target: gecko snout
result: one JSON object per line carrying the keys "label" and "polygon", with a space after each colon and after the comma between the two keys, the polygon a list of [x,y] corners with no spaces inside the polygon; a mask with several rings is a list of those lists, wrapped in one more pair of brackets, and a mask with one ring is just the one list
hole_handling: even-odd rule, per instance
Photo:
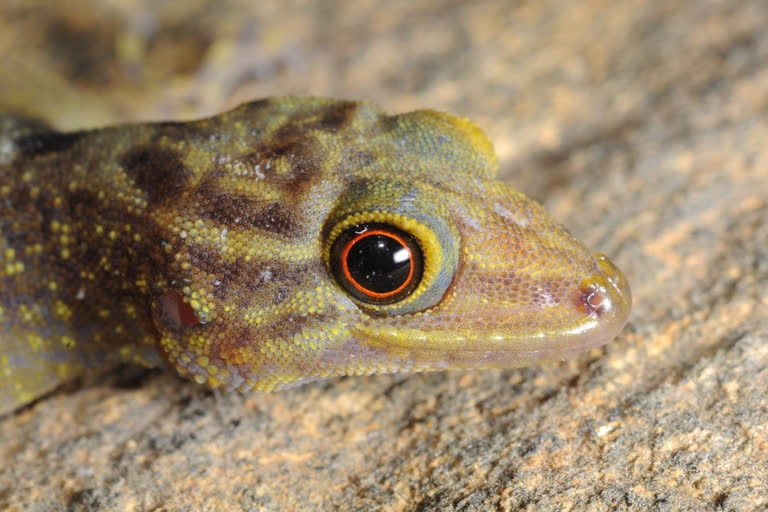
{"label": "gecko snout", "polygon": [[604,338],[611,338],[617,334],[626,323],[631,309],[631,291],[627,280],[623,273],[603,254],[594,254],[595,268],[594,273],[580,282],[576,298],[576,306],[583,313],[598,319],[598,328],[602,330]]}

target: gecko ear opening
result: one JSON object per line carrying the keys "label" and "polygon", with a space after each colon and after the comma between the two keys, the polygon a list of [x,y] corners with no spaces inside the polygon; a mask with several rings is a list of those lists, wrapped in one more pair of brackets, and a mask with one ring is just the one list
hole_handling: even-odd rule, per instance
{"label": "gecko ear opening", "polygon": [[157,299],[158,316],[161,322],[166,326],[177,329],[182,326],[200,325],[201,321],[190,304],[184,300],[184,296],[176,291],[170,290],[160,295]]}

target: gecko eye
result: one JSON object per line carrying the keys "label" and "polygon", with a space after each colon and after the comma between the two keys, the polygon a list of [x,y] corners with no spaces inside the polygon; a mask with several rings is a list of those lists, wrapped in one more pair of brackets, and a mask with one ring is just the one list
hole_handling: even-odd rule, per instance
{"label": "gecko eye", "polygon": [[393,304],[409,296],[417,287],[422,280],[424,261],[422,250],[414,237],[402,230],[387,224],[377,223],[365,223],[351,226],[339,234],[333,243],[330,254],[330,263],[331,271],[341,286],[356,299],[371,304]]}
{"label": "gecko eye", "polygon": [[445,206],[431,194],[422,194],[410,184],[383,180],[373,182],[362,180],[349,186],[334,209],[329,213],[322,231],[323,257],[330,278],[338,287],[338,292],[353,300],[362,313],[376,317],[389,317],[420,313],[438,306],[445,297],[457,271],[460,251],[460,235]]}

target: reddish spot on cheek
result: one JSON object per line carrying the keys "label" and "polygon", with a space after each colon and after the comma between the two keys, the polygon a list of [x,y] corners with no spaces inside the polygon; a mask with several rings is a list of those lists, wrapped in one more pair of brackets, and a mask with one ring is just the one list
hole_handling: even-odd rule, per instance
{"label": "reddish spot on cheek", "polygon": [[174,291],[165,291],[159,298],[158,306],[160,309],[161,315],[178,325],[183,325],[188,326],[195,325],[199,325],[200,321],[194,310],[184,299],[182,295]]}

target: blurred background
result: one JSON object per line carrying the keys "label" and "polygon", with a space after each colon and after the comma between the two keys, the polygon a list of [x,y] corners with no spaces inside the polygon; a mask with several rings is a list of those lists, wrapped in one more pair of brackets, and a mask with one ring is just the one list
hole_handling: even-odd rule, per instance
{"label": "blurred background", "polygon": [[635,304],[628,326],[616,340],[575,360],[520,369],[338,379],[271,395],[211,394],[168,373],[152,373],[128,386],[111,376],[55,394],[16,415],[0,420],[0,459],[14,464],[0,464],[0,510],[110,510],[768,510],[768,495],[768,113],[768,3],[764,0],[267,0],[0,0],[0,110],[40,117],[65,130],[131,121],[185,119],[211,115],[255,98],[291,94],[374,100],[391,113],[430,107],[469,117],[490,134],[500,158],[502,178],[539,201],[588,246],[608,254],[630,279]]}
{"label": "blurred background", "polygon": [[[679,63],[663,57],[672,37],[679,55],[692,60],[702,43],[715,44],[724,37],[719,17],[729,9],[721,1],[693,9],[694,1],[649,2],[640,0],[567,2],[556,0],[406,0],[312,1],[189,0],[182,2],[158,2],[151,0],[3,0],[0,22],[0,109],[44,117],[60,128],[82,128],[123,121],[181,119],[210,115],[257,97],[291,94],[374,99],[392,112],[431,107],[471,117],[490,133],[504,164],[559,147],[565,141],[629,121],[632,115],[683,78]],[[761,18],[744,11],[731,26],[733,30],[747,31],[760,25]],[[676,17],[700,23],[696,35],[683,33]]]}

